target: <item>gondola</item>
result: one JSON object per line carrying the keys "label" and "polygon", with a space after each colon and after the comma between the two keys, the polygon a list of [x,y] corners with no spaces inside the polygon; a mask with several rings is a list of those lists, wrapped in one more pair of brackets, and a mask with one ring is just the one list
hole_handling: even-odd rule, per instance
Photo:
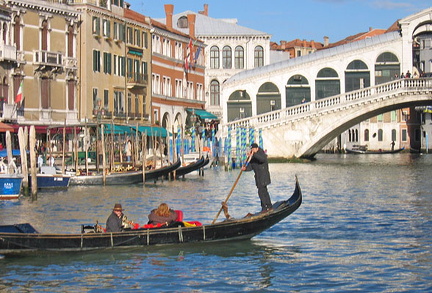
{"label": "gondola", "polygon": [[176,177],[184,176],[185,175],[204,167],[205,166],[209,163],[209,158],[204,158],[202,155],[201,159],[200,159],[185,166],[180,167],[175,171]]}
{"label": "gondola", "polygon": [[302,202],[302,195],[300,186],[297,177],[293,194],[289,199],[275,203],[271,212],[259,213],[238,219],[226,219],[215,223],[198,226],[153,228],[145,228],[113,233],[99,233],[92,231],[87,233],[83,230],[77,234],[51,234],[39,233],[29,224],[5,225],[0,227],[0,254],[4,255],[26,253],[32,253],[44,251],[84,251],[131,247],[143,247],[155,245],[171,245],[185,243],[199,243],[228,241],[249,239],[268,229],[284,219],[298,209]]}
{"label": "gondola", "polygon": [[359,154],[389,154],[398,153],[404,150],[405,149],[404,147],[399,149],[393,150],[379,150],[375,151],[369,150],[351,149],[345,149],[346,153]]}
{"label": "gondola", "polygon": [[[105,185],[116,185],[135,184],[143,182],[143,176],[142,171],[128,171],[124,172],[118,172],[105,175]],[[73,176],[70,180],[69,186],[78,185],[104,185],[103,181],[104,179],[102,174],[97,174],[93,175],[81,175]],[[145,171],[145,181],[155,181],[173,171],[179,167],[182,161],[178,160],[177,162],[167,166],[161,168]]]}

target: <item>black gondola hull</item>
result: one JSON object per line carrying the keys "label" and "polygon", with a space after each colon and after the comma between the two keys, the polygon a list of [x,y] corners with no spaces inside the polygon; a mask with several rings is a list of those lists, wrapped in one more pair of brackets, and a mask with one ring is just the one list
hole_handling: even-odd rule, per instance
{"label": "black gondola hull", "polygon": [[[297,179],[294,193],[288,200],[276,203],[272,212],[263,214],[257,214],[250,217],[234,220],[227,220],[213,224],[194,227],[182,227],[139,229],[116,233],[96,233],[62,234],[16,233],[4,232],[0,232],[0,254],[8,254],[27,253],[37,251],[80,251],[117,248],[126,247],[143,247],[153,245],[164,245],[184,243],[211,242],[249,239],[271,227],[287,217],[299,208],[302,201],[302,196],[300,187]],[[11,228],[11,225],[2,227]],[[0,225],[0,231],[4,230]]]}

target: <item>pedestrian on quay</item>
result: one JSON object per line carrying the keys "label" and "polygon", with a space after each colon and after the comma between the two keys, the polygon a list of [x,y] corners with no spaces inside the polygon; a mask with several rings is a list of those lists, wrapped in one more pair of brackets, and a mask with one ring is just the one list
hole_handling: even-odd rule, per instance
{"label": "pedestrian on quay", "polygon": [[272,205],[269,193],[267,187],[271,182],[270,174],[269,172],[267,155],[262,148],[259,147],[256,143],[252,143],[250,153],[249,151],[248,156],[252,156],[248,165],[242,167],[242,171],[249,171],[253,170],[255,174],[255,182],[258,189],[258,194],[261,202],[262,212],[268,212],[272,210]]}

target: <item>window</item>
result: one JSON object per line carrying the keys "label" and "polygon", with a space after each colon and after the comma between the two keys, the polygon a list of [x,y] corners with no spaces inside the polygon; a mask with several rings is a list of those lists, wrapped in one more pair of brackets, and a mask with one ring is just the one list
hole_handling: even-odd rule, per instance
{"label": "window", "polygon": [[98,107],[98,90],[97,88],[93,88],[93,96],[92,94],[93,98],[92,96],[93,100],[93,109],[97,109]]}
{"label": "window", "polygon": [[109,106],[108,107],[109,103],[109,90],[104,90],[104,95],[103,108],[106,110],[108,110]]}
{"label": "window", "polygon": [[237,46],[235,49],[235,69],[244,69],[244,48],[241,46]]}
{"label": "window", "polygon": [[179,97],[179,98],[183,96],[182,80],[180,79],[176,79],[175,84],[175,97]]}
{"label": "window", "polygon": [[136,93],[135,98],[135,114],[136,116],[134,117],[138,117],[139,111],[139,97]]}
{"label": "window", "polygon": [[218,81],[216,80],[212,80],[210,86],[210,105],[219,106],[220,104],[220,85]]}
{"label": "window", "polygon": [[396,141],[397,140],[396,135],[396,129],[392,129],[391,134],[391,139],[392,141]]}
{"label": "window", "polygon": [[402,135],[401,140],[404,142],[408,141],[407,140],[407,129],[402,129]]}
{"label": "window", "polygon": [[186,16],[183,16],[179,18],[177,22],[178,29],[179,28],[188,28],[188,21]]}
{"label": "window", "polygon": [[397,111],[393,110],[392,112],[391,110],[391,122],[396,122],[397,120]]}
{"label": "window", "polygon": [[262,46],[256,46],[254,52],[254,67],[259,67],[264,66],[264,50]]}
{"label": "window", "polygon": [[183,60],[183,56],[182,43],[180,42],[176,42],[175,45],[175,58],[181,60]]}
{"label": "window", "polygon": [[210,50],[210,68],[215,69],[219,69],[220,65],[219,56],[219,48],[216,46],[212,46]]}
{"label": "window", "polygon": [[111,64],[112,54],[110,53],[104,52],[103,55],[104,69],[104,73],[109,74],[111,74],[112,70],[111,68]]}
{"label": "window", "polygon": [[383,119],[384,115],[383,114],[379,114],[377,117],[377,122],[383,122]]}
{"label": "window", "polygon": [[93,71],[96,72],[100,72],[101,70],[101,62],[100,60],[101,56],[100,51],[96,50],[93,50]]}
{"label": "window", "polygon": [[232,67],[232,52],[231,47],[227,46],[224,46],[223,48],[222,55],[223,63],[222,65],[224,69],[231,69]]}
{"label": "window", "polygon": [[122,91],[115,91],[114,94],[114,115],[117,116],[121,116],[124,112],[124,92]]}
{"label": "window", "polygon": [[197,86],[197,93],[196,91],[197,99],[198,100],[202,101],[204,100],[203,98],[203,94],[204,88],[203,84],[201,84],[197,83],[196,88]]}
{"label": "window", "polygon": [[152,50],[152,51],[157,53],[161,53],[161,44],[160,37],[156,35],[153,35]]}
{"label": "window", "polygon": [[152,85],[153,93],[156,94],[160,94],[160,76],[156,74],[153,74],[152,77],[153,77],[152,80]]}
{"label": "window", "polygon": [[365,143],[367,141],[369,141],[369,131],[367,128],[364,132],[364,139]]}
{"label": "window", "polygon": [[168,39],[163,39],[163,54],[167,56],[167,57],[171,57],[171,55],[170,40]]}
{"label": "window", "polygon": [[141,34],[139,30],[137,29],[134,30],[135,40],[135,45],[139,47],[141,47]]}
{"label": "window", "polygon": [[129,44],[133,44],[133,29],[131,27],[127,27],[127,41]]}
{"label": "window", "polygon": [[103,22],[103,36],[107,38],[110,38],[111,37],[110,30],[110,21],[104,19]]}
{"label": "window", "polygon": [[163,91],[162,95],[163,94],[166,96],[171,96],[171,78],[169,77],[165,77],[164,75],[163,80]]}
{"label": "window", "polygon": [[147,32],[143,32],[142,34],[143,46],[144,48],[148,48],[148,36]]}
{"label": "window", "polygon": [[92,20],[92,27],[93,31],[92,31],[94,35],[100,35],[100,18],[96,17],[93,17]]}
{"label": "window", "polygon": [[383,130],[382,129],[378,129],[378,141],[381,141],[379,142],[383,141]]}

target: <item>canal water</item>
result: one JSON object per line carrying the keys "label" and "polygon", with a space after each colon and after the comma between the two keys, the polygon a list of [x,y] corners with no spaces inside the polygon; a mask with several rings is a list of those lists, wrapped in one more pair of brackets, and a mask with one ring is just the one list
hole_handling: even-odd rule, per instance
{"label": "canal water", "polygon": [[[355,155],[319,154],[315,162],[305,163],[270,164],[272,183],[269,187],[273,202],[286,199],[293,193],[295,174],[299,178],[304,198],[302,206],[287,219],[249,241],[127,249],[80,253],[56,253],[0,258],[0,292],[9,292],[187,292],[432,292],[432,181],[430,177],[432,168],[432,156],[407,154],[371,155]],[[208,223],[213,220],[240,171],[207,170],[204,177],[189,176],[184,180],[132,186],[98,187],[72,187],[66,192],[40,192],[36,201],[24,198],[14,202],[0,201],[0,224],[30,222],[41,232],[80,232],[80,224],[104,223],[115,203],[121,203],[128,218],[139,223],[145,223],[150,210],[164,201],[174,208],[183,210],[185,219]],[[236,218],[260,209],[252,173],[244,173],[229,202],[229,213]]]}

